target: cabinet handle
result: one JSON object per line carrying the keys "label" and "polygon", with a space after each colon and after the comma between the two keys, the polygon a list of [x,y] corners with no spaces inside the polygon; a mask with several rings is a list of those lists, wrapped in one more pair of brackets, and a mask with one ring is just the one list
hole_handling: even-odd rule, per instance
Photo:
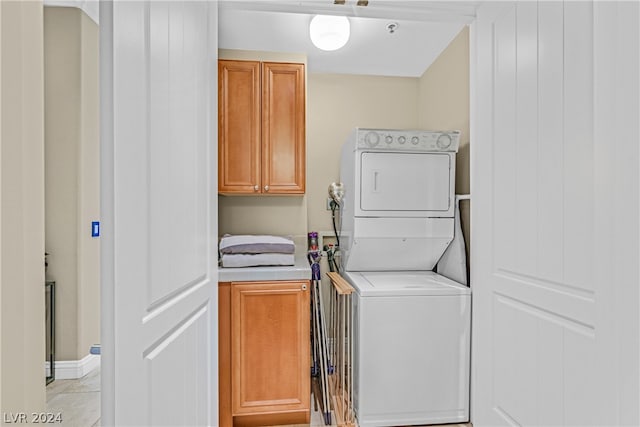
{"label": "cabinet handle", "polygon": [[269,190],[269,186],[267,185],[265,186],[264,187],[264,191],[268,192]]}
{"label": "cabinet handle", "polygon": [[301,288],[302,288],[303,291],[306,291],[307,289],[307,285],[305,284],[303,284]]}
{"label": "cabinet handle", "polygon": [[259,190],[259,186],[258,185],[254,185],[254,191],[258,191]]}

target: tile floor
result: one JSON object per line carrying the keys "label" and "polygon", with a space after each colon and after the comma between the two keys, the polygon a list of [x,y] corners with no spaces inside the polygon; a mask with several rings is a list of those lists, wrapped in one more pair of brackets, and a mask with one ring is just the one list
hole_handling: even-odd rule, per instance
{"label": "tile floor", "polygon": [[75,380],[56,380],[49,384],[46,389],[47,405],[47,411],[50,413],[60,413],[62,416],[62,423],[55,425],[67,427],[93,427],[100,426],[100,369],[96,369],[82,378]]}
{"label": "tile floor", "polygon": [[[82,378],[75,380],[56,380],[47,386],[47,412],[62,414],[62,423],[56,425],[64,427],[100,427],[100,369],[96,369]],[[319,427],[324,426],[321,414],[317,412],[312,412],[310,425],[290,425],[286,427]],[[473,427],[469,424],[447,424],[446,427]]]}

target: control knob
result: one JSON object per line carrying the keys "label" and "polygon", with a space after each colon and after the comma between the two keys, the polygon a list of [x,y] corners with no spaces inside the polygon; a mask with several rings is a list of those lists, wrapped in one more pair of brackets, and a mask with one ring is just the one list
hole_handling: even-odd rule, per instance
{"label": "control knob", "polygon": [[401,144],[404,144],[406,142],[406,138],[405,136],[401,136],[398,138],[398,142]]}
{"label": "control knob", "polygon": [[379,144],[380,138],[380,137],[378,133],[371,131],[365,135],[365,142],[368,146],[373,147],[374,147]]}
{"label": "control knob", "polygon": [[391,135],[387,135],[385,138],[385,142],[388,144],[391,144],[393,141],[393,137]]}
{"label": "control knob", "polygon": [[436,141],[438,148],[442,149],[446,149],[449,148],[452,142],[450,135],[446,134],[441,134]]}
{"label": "control knob", "polygon": [[417,136],[413,136],[411,139],[411,143],[414,145],[417,145],[419,141],[419,138]]}

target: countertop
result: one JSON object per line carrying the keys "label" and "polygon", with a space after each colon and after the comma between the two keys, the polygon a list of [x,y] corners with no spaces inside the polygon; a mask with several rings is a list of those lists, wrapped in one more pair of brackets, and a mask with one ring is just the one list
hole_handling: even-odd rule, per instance
{"label": "countertop", "polygon": [[296,247],[295,262],[294,266],[262,266],[258,267],[226,268],[218,267],[219,277],[218,282],[259,281],[296,280],[311,280],[311,269],[307,257],[306,239],[301,239],[294,239]]}

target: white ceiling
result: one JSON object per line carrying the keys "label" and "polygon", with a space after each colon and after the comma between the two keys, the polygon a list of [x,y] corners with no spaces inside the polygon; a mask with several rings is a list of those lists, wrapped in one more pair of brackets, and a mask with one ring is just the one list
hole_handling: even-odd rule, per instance
{"label": "white ceiling", "polygon": [[[314,73],[337,73],[392,76],[420,77],[462,28],[473,20],[478,2],[415,0],[411,1],[389,0],[370,0],[367,7],[356,6],[356,0],[347,0],[345,5],[334,5],[332,0],[306,0],[301,1],[285,0],[274,0],[250,1],[235,0],[219,2],[219,48],[301,53],[306,53],[308,60],[308,71]],[[309,38],[308,28],[311,18],[316,14],[337,14],[349,16],[351,27],[351,37],[346,46],[334,52],[322,51],[313,46]],[[390,21],[398,24],[397,30],[392,34],[385,28]]]}
{"label": "white ceiling", "polygon": [[[419,77],[447,46],[463,27],[473,21],[476,10],[481,1],[382,0],[369,0],[368,6],[357,6],[357,0],[346,0],[344,5],[336,5],[333,0],[219,0],[219,48],[301,53],[307,54],[309,72]],[[308,24],[315,14],[347,15],[351,24],[351,38],[345,47],[337,51],[327,52],[315,48],[309,39]],[[98,23],[98,0],[44,0],[45,6],[68,6],[80,7]],[[391,22],[399,24],[397,30],[391,35],[385,27]]]}

